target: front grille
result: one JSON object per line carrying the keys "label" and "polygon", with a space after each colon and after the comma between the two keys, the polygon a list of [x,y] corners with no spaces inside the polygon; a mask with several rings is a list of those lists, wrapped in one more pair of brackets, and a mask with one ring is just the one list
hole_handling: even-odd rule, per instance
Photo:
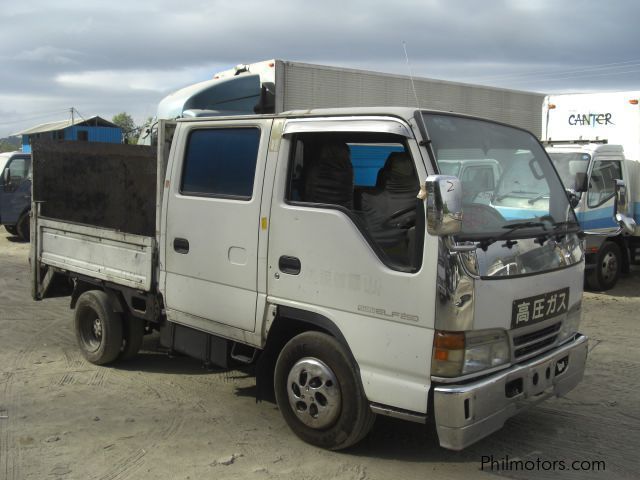
{"label": "front grille", "polygon": [[560,322],[554,324],[533,332],[528,333],[513,337],[514,355],[515,359],[519,359],[541,350],[551,345],[553,345],[557,338],[561,326]]}

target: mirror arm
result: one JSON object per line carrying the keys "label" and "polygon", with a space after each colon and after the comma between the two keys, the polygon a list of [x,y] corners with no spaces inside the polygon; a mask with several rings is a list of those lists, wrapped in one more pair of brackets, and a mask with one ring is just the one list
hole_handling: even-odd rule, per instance
{"label": "mirror arm", "polygon": [[453,244],[448,247],[449,251],[452,252],[472,252],[476,251],[480,244],[477,242],[472,242],[471,244],[467,244],[459,245]]}

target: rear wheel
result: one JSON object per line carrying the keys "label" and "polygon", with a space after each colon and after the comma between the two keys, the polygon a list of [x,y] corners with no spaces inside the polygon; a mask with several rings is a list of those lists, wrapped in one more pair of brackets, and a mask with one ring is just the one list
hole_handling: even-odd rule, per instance
{"label": "rear wheel", "polygon": [[106,293],[98,290],[92,290],[83,293],[78,299],[75,310],[75,319],[74,323],[77,342],[84,356],[89,362],[99,365],[107,364],[117,359],[123,346],[123,329],[122,320],[119,314],[113,311]]}
{"label": "rear wheel", "polygon": [[137,354],[142,344],[145,331],[145,322],[141,319],[129,315],[124,319],[123,330],[123,341],[120,353],[118,357],[119,360],[128,360],[134,358]]}
{"label": "rear wheel", "polygon": [[274,383],[277,404],[286,422],[298,437],[311,444],[333,450],[344,449],[360,441],[369,431],[373,425],[375,416],[362,389],[359,375],[345,347],[334,338],[321,332],[305,332],[295,337],[288,342],[280,353],[276,364]]}
{"label": "rear wheel", "polygon": [[618,245],[611,241],[607,241],[601,247],[597,255],[597,259],[595,268],[589,271],[586,277],[587,285],[591,290],[602,291],[608,290],[614,287],[617,282],[620,275],[622,258],[621,251]]}
{"label": "rear wheel", "polygon": [[17,230],[15,225],[4,225],[4,227],[8,233],[15,236],[16,234],[17,236]]}

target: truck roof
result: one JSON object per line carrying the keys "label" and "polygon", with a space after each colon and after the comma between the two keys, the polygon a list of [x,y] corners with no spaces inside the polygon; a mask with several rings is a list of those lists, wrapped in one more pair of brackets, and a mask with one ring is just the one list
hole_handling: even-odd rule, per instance
{"label": "truck roof", "polygon": [[[276,114],[221,115],[217,115],[214,111],[208,111],[204,110],[199,112],[198,116],[189,117],[185,117],[175,120],[179,122],[187,122],[211,120],[232,120],[258,118],[262,119],[267,118],[287,118],[320,117],[361,116],[391,116],[408,120],[413,118],[416,111],[419,110],[425,113],[452,115],[489,121],[496,123],[502,122],[468,114],[447,111],[428,109],[413,107],[391,106],[379,106],[377,107],[354,107],[332,108],[324,108],[297,110],[291,110]],[[523,129],[521,127],[510,125],[514,128]]]}

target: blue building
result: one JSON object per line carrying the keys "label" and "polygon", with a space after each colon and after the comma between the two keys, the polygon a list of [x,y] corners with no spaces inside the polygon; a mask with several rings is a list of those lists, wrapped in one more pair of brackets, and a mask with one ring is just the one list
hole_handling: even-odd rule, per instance
{"label": "blue building", "polygon": [[36,138],[53,140],[87,141],[92,142],[115,143],[122,143],[123,139],[123,134],[122,129],[113,123],[106,120],[98,116],[94,116],[88,119],[76,118],[73,122],[71,119],[55,122],[45,123],[17,133],[16,135],[22,135],[22,151],[25,153],[31,153],[31,141]]}

